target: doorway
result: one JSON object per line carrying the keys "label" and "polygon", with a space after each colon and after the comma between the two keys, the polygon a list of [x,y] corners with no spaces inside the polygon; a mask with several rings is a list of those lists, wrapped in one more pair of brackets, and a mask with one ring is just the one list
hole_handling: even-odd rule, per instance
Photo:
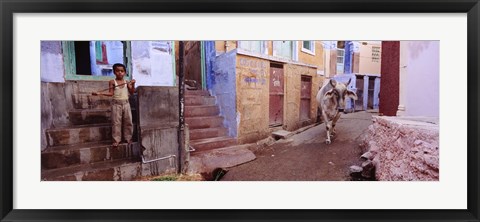
{"label": "doorway", "polygon": [[270,65],[269,102],[269,124],[271,127],[275,126],[279,126],[283,125],[283,119],[284,97],[284,73],[282,64],[271,63]]}

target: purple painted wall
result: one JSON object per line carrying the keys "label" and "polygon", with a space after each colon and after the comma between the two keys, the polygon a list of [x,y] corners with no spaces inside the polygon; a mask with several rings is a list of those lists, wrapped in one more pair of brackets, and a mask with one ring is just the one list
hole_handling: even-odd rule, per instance
{"label": "purple painted wall", "polygon": [[406,84],[405,91],[406,96],[405,113],[409,116],[428,116],[439,117],[439,58],[439,41],[413,41],[403,42],[404,46],[400,50],[406,50],[407,62],[405,67],[407,74],[406,80],[404,84]]}

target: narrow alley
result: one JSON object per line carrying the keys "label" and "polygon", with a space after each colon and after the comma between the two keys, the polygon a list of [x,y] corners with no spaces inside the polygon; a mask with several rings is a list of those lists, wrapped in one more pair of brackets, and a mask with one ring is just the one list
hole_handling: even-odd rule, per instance
{"label": "narrow alley", "polygon": [[274,143],[255,152],[256,159],[250,162],[228,169],[228,172],[223,176],[222,181],[343,181],[350,180],[349,169],[350,165],[358,165],[362,162],[360,158],[362,152],[359,146],[361,136],[372,123],[372,113],[364,112],[355,112],[357,113],[343,114],[337,125],[337,133],[332,144],[325,144],[325,139],[326,133],[324,124],[321,124],[287,138],[279,140]]}

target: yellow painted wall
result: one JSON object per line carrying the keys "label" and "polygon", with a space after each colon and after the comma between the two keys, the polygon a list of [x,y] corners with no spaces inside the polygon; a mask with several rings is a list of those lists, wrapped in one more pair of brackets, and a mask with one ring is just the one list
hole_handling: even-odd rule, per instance
{"label": "yellow painted wall", "polygon": [[273,56],[273,41],[267,41],[268,51],[268,55]]}
{"label": "yellow painted wall", "polygon": [[303,63],[317,66],[319,70],[324,70],[324,56],[323,47],[321,43],[321,41],[315,41],[315,55],[310,54],[306,52],[302,51],[303,41],[297,41],[298,47],[298,58],[300,63]]}
{"label": "yellow painted wall", "polygon": [[239,119],[238,134],[238,138],[239,143],[246,143],[255,142],[269,136],[269,78],[270,66],[268,60],[260,59],[253,57],[238,55],[236,60],[237,84],[236,82],[237,90],[237,118]]}
{"label": "yellow painted wall", "polygon": [[[237,41],[233,41],[229,40],[227,41],[215,41],[215,46],[216,52],[224,53],[230,51],[234,49],[236,49],[237,45]],[[227,48],[225,48],[225,46],[227,43]]]}
{"label": "yellow painted wall", "polygon": [[[237,116],[239,117],[238,138],[239,143],[248,143],[260,140],[270,136],[269,117],[269,101],[270,61],[253,57],[241,55],[237,55],[237,63],[236,67],[237,77],[237,102]],[[317,113],[317,104],[315,100],[316,94],[324,79],[324,77],[317,74],[317,69],[305,66],[289,64],[284,64],[284,104],[283,129],[293,131],[300,128],[306,124],[310,124],[315,122]],[[300,120],[300,104],[301,76],[303,75],[312,76],[312,83],[310,113],[310,120],[306,122]]]}
{"label": "yellow painted wall", "polygon": [[285,130],[292,131],[298,129],[302,127],[304,123],[300,119],[300,111],[301,79],[301,75],[311,76],[312,80],[310,114],[310,120],[309,124],[313,123],[316,119],[317,111],[317,103],[315,99],[317,93],[319,88],[323,82],[324,78],[323,76],[317,75],[317,69],[310,67],[298,65],[290,64],[285,64],[284,67],[285,82],[284,113],[284,123],[283,127]]}

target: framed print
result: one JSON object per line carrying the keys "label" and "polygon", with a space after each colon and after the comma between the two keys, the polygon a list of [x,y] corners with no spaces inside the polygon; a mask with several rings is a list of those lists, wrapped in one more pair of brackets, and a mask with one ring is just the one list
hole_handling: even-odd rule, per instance
{"label": "framed print", "polygon": [[[478,120],[479,1],[89,1],[90,2],[44,1],[2,1],[2,134],[0,185],[1,186],[1,221],[210,221],[210,220],[236,220],[236,221],[479,221]],[[222,167],[210,167],[206,160],[212,156],[198,152],[210,149],[203,143],[207,133],[220,137],[231,137],[216,143],[224,146],[259,142],[263,135],[272,135],[261,146],[284,141],[282,148],[254,150],[252,148],[234,152],[243,162],[231,165],[231,159],[223,159]],[[388,116],[406,116],[401,124],[434,128],[433,133],[402,128],[393,134],[373,131],[374,127],[395,128]],[[128,106],[133,124],[115,129],[115,108]],[[189,175],[191,169],[205,169],[200,173],[201,181],[179,181],[177,175]],[[203,111],[223,115],[219,125],[194,128],[214,121],[203,116]],[[312,142],[296,156],[287,150],[293,143]],[[92,166],[136,159],[104,171]],[[359,124],[347,124],[340,115],[329,116],[325,110],[347,115],[350,121],[365,122],[361,129]],[[407,152],[390,152],[380,146],[415,148]],[[355,149],[348,149],[341,138],[352,138]],[[212,106],[202,111],[202,115],[195,113],[204,102]],[[344,160],[350,154],[361,170]],[[86,165],[93,167],[80,171],[68,171]],[[176,176],[154,177],[167,172]],[[198,151],[195,158],[184,153]],[[267,158],[281,160],[271,165]],[[370,163],[378,168],[366,171]],[[411,158],[423,161],[418,166]],[[394,167],[386,170],[385,161]],[[282,172],[286,164],[293,167]],[[310,137],[299,137],[305,131]],[[264,165],[252,165],[264,161]]]}

